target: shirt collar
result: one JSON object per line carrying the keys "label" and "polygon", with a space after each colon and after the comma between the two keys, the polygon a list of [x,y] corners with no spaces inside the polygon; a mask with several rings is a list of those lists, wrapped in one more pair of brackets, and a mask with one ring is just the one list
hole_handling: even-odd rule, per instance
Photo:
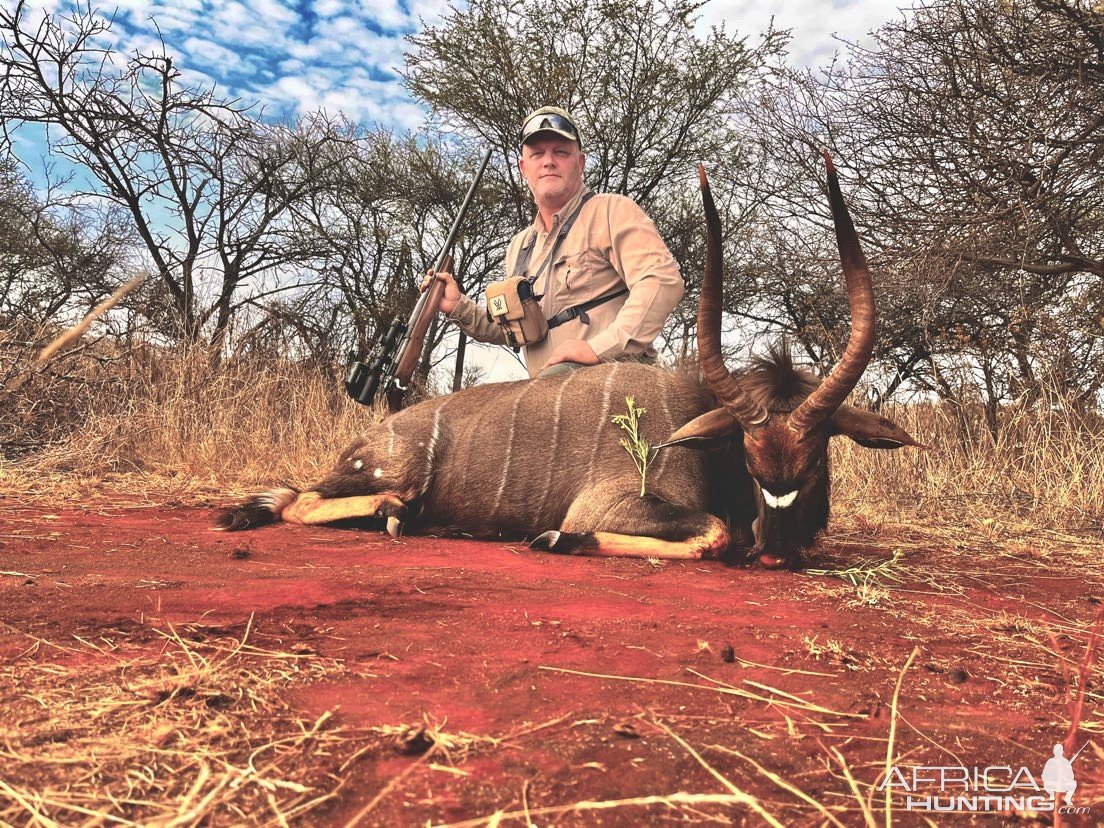
{"label": "shirt collar", "polygon": [[590,189],[582,182],[577,190],[563,207],[553,215],[553,228],[546,228],[538,211],[534,218],[533,227],[538,235],[548,234],[552,229],[558,229],[562,224],[578,207],[583,197]]}

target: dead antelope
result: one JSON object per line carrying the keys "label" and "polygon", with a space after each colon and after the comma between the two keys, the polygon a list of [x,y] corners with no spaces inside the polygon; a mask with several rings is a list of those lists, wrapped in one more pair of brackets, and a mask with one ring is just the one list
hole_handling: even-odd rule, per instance
{"label": "dead antelope", "polygon": [[[633,363],[611,363],[538,380],[480,386],[411,406],[373,426],[343,452],[334,470],[307,492],[279,489],[256,497],[220,516],[216,529],[239,530],[277,521],[314,525],[348,518],[385,517],[392,533],[401,525],[424,533],[531,538],[534,549],[585,555],[738,560],[750,546],[765,567],[795,566],[827,523],[829,502],[828,439],[842,433],[869,447],[890,448],[919,444],[888,419],[841,404],[865,369],[873,345],[874,303],[870,277],[831,162],[826,153],[831,203],[852,312],[852,332],[843,358],[825,380],[795,368],[782,348],[741,375],[730,374],[721,359],[721,277],[720,222],[702,169],[701,181],[708,227],[708,256],[699,308],[699,348],[705,384],[656,368]],[[621,433],[611,418],[622,411],[629,395],[648,411],[641,425],[651,439],[671,436],[647,472],[648,492],[642,497],[640,476],[629,454],[618,445]]]}

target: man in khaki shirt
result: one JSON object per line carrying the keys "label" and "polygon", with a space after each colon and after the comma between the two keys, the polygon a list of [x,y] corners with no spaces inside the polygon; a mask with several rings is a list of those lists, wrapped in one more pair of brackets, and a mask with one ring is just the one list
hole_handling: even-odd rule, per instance
{"label": "man in khaki shirt", "polygon": [[[523,121],[519,168],[534,197],[537,211],[533,224],[513,237],[506,254],[506,274],[527,276],[552,329],[542,341],[525,346],[525,362],[531,378],[583,366],[624,359],[655,359],[652,343],[683,294],[685,288],[676,263],[651,220],[634,201],[621,195],[592,193],[583,182],[585,160],[577,128],[566,110],[543,106]],[[438,273],[447,286],[439,310],[475,340],[498,344],[509,344],[501,326],[489,319],[485,308],[461,293],[450,273]],[[528,254],[523,269],[517,266],[528,246]],[[560,230],[574,217],[563,239]]]}

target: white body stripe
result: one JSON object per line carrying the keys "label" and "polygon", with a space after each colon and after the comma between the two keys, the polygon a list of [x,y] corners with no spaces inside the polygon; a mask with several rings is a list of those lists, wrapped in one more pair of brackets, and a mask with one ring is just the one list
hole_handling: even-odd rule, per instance
{"label": "white body stripe", "polygon": [[517,396],[511,411],[510,426],[507,442],[506,456],[503,463],[502,478],[491,511],[491,516],[497,516],[507,484],[511,463],[513,442],[516,434],[517,412],[522,399],[533,384],[528,382]]}
{"label": "white body stripe", "polygon": [[[596,464],[599,452],[603,448],[601,434],[610,420],[611,395],[615,378],[621,367],[622,363],[614,363],[614,367],[610,372],[604,385],[602,408],[596,427],[594,445],[588,464],[588,483],[592,480],[598,469]],[[617,446],[616,442],[612,445]]]}
{"label": "white body stripe", "polygon": [[[668,434],[673,433],[675,429],[671,419],[669,407],[669,396],[670,388],[664,385],[662,402],[664,419],[664,423],[670,424],[668,428]],[[655,480],[660,479],[664,469],[670,452],[667,450],[660,450],[657,464],[648,476]],[[661,441],[667,438],[665,436],[660,436]]]}
{"label": "white body stripe", "polygon": [[578,371],[572,371],[568,375],[556,395],[552,413],[553,431],[549,456],[552,460],[547,464],[548,470],[540,500],[534,512],[535,515],[540,516],[547,502],[555,476],[559,437],[560,432],[562,399],[566,388],[577,375]]}
{"label": "white body stripe", "polygon": [[428,490],[433,477],[435,453],[440,433],[442,409],[446,406],[444,401],[435,409],[429,441],[426,450],[426,455],[424,473],[424,477],[419,495],[423,494]]}

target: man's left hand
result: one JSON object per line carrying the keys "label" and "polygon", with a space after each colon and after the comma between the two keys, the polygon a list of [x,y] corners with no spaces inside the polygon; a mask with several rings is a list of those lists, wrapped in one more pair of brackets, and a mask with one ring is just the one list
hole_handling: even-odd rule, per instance
{"label": "man's left hand", "polygon": [[541,370],[553,365],[565,362],[572,362],[587,365],[596,365],[601,361],[589,344],[585,341],[576,339],[566,341],[557,346],[550,357],[541,368]]}

